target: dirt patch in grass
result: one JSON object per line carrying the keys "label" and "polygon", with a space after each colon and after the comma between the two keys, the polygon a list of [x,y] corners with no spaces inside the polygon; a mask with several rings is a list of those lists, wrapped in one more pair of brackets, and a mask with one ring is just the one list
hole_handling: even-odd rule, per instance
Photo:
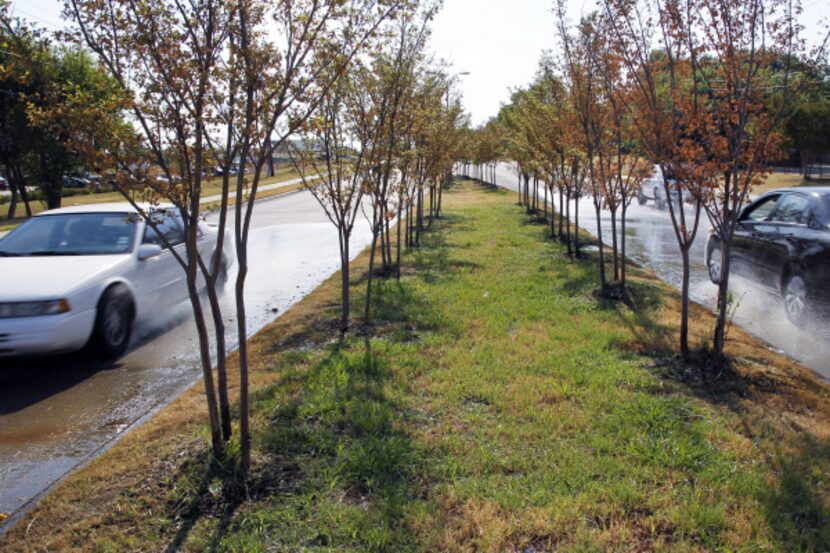
{"label": "dirt patch in grass", "polygon": [[[569,260],[560,244],[547,239],[544,225],[527,225],[511,194],[459,181],[444,194],[446,214],[424,238],[424,247],[406,254],[404,278],[379,280],[372,324],[339,339],[336,332],[339,290],[336,275],[252,339],[254,456],[252,473],[244,480],[234,473],[234,446],[224,461],[209,458],[200,385],[193,388],[86,468],[68,479],[0,542],[3,551],[206,551],[351,550],[360,551],[551,551],[572,550],[693,551],[726,550],[814,551],[830,549],[830,388],[817,377],[736,328],[731,331],[728,352],[733,362],[728,374],[675,356],[679,294],[642,269],[632,268],[630,302],[596,297],[597,269],[594,259]],[[703,344],[713,325],[711,312],[692,306],[692,343]],[[362,305],[362,280],[368,260],[365,253],[354,262],[356,312]]]}

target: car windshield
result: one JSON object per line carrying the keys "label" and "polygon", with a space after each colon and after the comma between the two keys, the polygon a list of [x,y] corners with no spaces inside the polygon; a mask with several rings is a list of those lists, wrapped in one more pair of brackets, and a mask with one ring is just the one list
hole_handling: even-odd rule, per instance
{"label": "car windshield", "polygon": [[100,255],[122,254],[132,251],[135,240],[137,216],[126,213],[74,213],[70,214],[43,215],[31,218],[0,241],[0,256],[27,256]]}

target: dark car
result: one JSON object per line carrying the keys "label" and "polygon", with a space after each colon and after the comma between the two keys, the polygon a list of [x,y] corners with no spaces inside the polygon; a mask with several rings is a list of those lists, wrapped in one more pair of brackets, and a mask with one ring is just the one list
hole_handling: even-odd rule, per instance
{"label": "dark car", "polygon": [[[759,197],[743,210],[735,231],[730,257],[730,264],[732,272],[754,281],[783,296],[786,315],[795,324],[803,326],[812,315],[826,314],[830,305],[830,187],[803,187],[771,191]],[[721,241],[717,233],[712,233],[705,250],[710,279],[717,284],[721,277]]]}
{"label": "dark car", "polygon": [[65,175],[62,177],[62,181],[64,188],[85,188],[89,186],[90,182],[84,178],[72,175]]}

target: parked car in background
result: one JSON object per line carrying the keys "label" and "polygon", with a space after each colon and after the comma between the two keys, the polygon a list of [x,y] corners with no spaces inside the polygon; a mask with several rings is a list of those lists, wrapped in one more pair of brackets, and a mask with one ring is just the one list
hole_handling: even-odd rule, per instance
{"label": "parked car in background", "polygon": [[91,183],[96,184],[101,184],[104,180],[101,174],[91,172],[85,172],[77,175]]}
{"label": "parked car in background", "polygon": [[69,174],[63,176],[62,178],[63,188],[75,188],[77,189],[90,187],[89,186],[91,182],[79,176]]}
{"label": "parked car in background", "polygon": [[160,184],[177,184],[181,182],[181,178],[177,175],[172,175],[168,178],[167,176],[163,174],[155,177],[155,181]]}
{"label": "parked car in background", "polygon": [[0,190],[4,191],[8,190],[8,183],[4,176],[0,176]]}
{"label": "parked car in background", "polygon": [[[641,183],[637,198],[640,205],[644,205],[650,200],[655,208],[662,209],[668,209],[668,199],[665,188],[663,172],[659,165],[654,165],[653,169],[652,176]],[[684,189],[680,191],[675,187],[676,181],[670,174],[668,181],[670,188],[670,196],[674,202],[678,202],[681,195],[685,203],[690,204],[694,202],[694,197],[689,191]]]}
{"label": "parked car in background", "polygon": [[[814,316],[826,315],[830,304],[830,187],[803,187],[775,190],[764,194],[743,209],[733,237],[729,263],[733,272],[754,282],[781,296],[787,316],[795,325],[803,326]],[[714,231],[709,237],[706,249],[706,258],[710,279],[715,283],[720,282],[722,272],[721,261],[721,238]]]}
{"label": "parked car in background", "polygon": [[[188,299],[185,273],[160,236],[183,254],[185,249],[183,224],[179,211],[167,206],[147,208],[156,222],[158,232],[144,222],[128,203],[68,207],[49,211],[31,218],[0,240],[0,356],[53,354],[77,350],[88,345],[104,357],[115,357],[126,351],[135,321],[157,319],[160,310]],[[207,261],[221,254],[222,276],[234,258],[233,252],[217,253],[216,248],[216,230],[203,222],[199,228],[199,250]],[[225,243],[230,251],[232,242],[228,238]]]}

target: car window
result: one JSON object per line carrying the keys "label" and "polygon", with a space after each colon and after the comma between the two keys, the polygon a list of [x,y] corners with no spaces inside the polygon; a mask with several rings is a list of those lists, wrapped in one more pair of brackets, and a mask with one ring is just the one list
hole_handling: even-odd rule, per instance
{"label": "car window", "polygon": [[750,206],[741,218],[741,220],[753,222],[766,221],[771,214],[780,195],[774,195],[766,198],[755,204]]}
{"label": "car window", "polygon": [[800,194],[787,194],[782,199],[772,215],[771,220],[784,223],[807,224],[810,214],[810,201],[808,197]]}
{"label": "car window", "polygon": [[[148,223],[145,229],[143,244],[156,244],[163,247],[167,245],[175,246],[184,242],[184,229],[179,216],[169,211],[158,211],[150,214],[151,220],[154,224],[155,228]],[[161,240],[163,235],[166,240]]]}
{"label": "car window", "polygon": [[51,255],[103,255],[127,253],[132,250],[135,238],[135,217],[125,213],[70,213],[66,214],[43,215],[30,219],[13,231],[0,242],[0,255],[28,256]]}

